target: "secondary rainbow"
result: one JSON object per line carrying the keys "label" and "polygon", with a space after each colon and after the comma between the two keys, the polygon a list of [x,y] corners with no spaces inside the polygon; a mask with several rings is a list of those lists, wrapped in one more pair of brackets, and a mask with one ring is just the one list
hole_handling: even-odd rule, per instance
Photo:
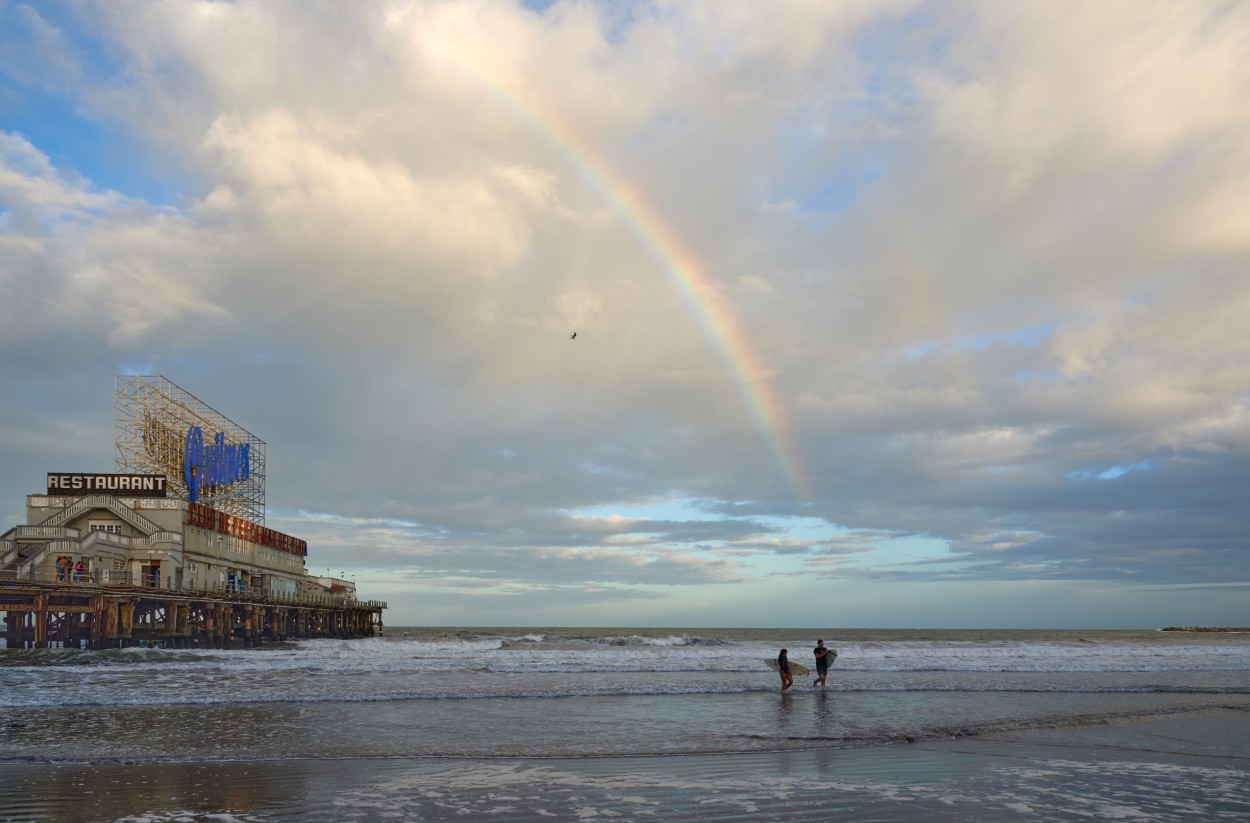
{"label": "secondary rainbow", "polygon": [[463,53],[442,47],[431,49],[447,63],[459,69],[467,79],[513,113],[529,130],[570,161],[588,184],[617,209],[636,238],[680,291],[735,383],[744,402],[768,444],[780,470],[795,494],[804,495],[807,479],[795,451],[785,412],[777,397],[773,382],[730,308],[691,253],[687,252],[645,201],[627,183],[611,174],[606,163],[596,160],[590,142],[581,139],[536,93],[530,93],[511,73],[488,69],[485,61],[472,61]]}

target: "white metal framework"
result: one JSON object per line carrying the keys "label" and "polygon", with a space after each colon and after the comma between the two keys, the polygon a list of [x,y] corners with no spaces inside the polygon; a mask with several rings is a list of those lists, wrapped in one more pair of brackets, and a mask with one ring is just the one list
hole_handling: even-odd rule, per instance
{"label": "white metal framework", "polygon": [[184,456],[188,430],[192,427],[201,428],[205,442],[221,433],[227,446],[246,448],[248,457],[248,477],[237,481],[199,488],[199,502],[216,510],[263,525],[265,521],[265,443],[180,387],[160,375],[115,375],[115,470],[120,473],[166,474],[169,492],[186,500],[189,492],[184,472]]}

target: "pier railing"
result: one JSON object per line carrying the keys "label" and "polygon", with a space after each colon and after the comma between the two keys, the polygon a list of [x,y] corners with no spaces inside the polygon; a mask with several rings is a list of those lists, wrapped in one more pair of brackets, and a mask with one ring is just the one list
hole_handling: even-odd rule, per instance
{"label": "pier railing", "polygon": [[58,572],[41,570],[22,572],[0,570],[0,584],[28,582],[77,590],[93,590],[102,591],[133,590],[138,594],[151,596],[170,595],[182,597],[208,597],[252,603],[306,607],[343,607],[373,609],[385,609],[388,605],[383,601],[360,601],[353,597],[340,594],[283,593],[225,583],[195,586],[187,584],[173,576],[148,575],[114,570],[77,570],[70,568]]}

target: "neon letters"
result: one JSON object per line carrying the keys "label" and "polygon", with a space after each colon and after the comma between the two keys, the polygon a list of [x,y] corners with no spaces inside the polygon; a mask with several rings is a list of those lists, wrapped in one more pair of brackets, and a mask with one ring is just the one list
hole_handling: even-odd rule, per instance
{"label": "neon letters", "polygon": [[187,499],[192,502],[198,502],[201,488],[226,485],[248,479],[250,473],[250,463],[249,444],[236,445],[226,443],[224,433],[218,432],[210,444],[205,445],[202,430],[195,425],[187,429],[183,452],[183,463],[184,477],[188,491]]}

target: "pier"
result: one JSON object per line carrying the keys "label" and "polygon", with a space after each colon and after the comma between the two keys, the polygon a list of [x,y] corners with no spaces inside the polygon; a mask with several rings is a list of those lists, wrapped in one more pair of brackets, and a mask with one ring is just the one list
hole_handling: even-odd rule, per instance
{"label": "pier", "polygon": [[294,638],[349,638],[381,634],[384,602],[357,600],[355,581],[308,573],[306,540],[265,525],[265,443],[194,396],[160,376],[115,376],[114,439],[115,471],[47,471],[46,491],[26,495],[26,521],[0,534],[0,646],[10,649],[45,648],[109,649],[136,646],[175,648],[251,646]]}
{"label": "pier", "polygon": [[101,649],[147,646],[170,648],[216,648],[258,645],[290,639],[327,637],[344,638],[380,635],[385,603],[332,595],[287,595],[186,588],[157,588],[133,584],[124,578],[104,584],[90,579],[41,581],[21,580],[0,576],[0,612],[4,612],[3,632],[4,648],[56,648]]}

